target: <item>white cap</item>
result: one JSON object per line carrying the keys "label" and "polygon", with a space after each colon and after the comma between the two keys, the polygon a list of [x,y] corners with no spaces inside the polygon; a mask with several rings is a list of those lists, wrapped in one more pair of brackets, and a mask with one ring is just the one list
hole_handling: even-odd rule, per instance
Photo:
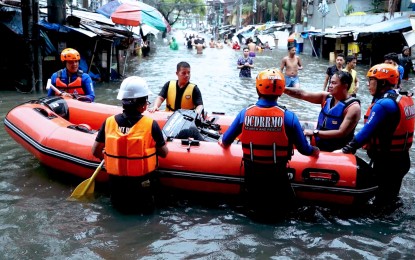
{"label": "white cap", "polygon": [[131,99],[143,97],[144,97],[149,95],[153,93],[149,90],[147,82],[142,78],[137,76],[132,76],[123,80],[120,87],[117,97],[118,100],[127,99]]}

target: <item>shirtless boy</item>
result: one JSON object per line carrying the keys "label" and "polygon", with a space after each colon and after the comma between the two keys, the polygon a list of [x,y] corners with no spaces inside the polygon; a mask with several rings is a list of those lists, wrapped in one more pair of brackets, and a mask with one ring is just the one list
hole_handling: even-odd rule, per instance
{"label": "shirtless boy", "polygon": [[249,50],[249,57],[254,57],[256,56],[256,52],[255,54],[257,48],[256,44],[253,42],[252,38],[248,38],[247,42],[247,46]]}
{"label": "shirtless boy", "polygon": [[300,57],[295,55],[296,54],[296,50],[295,46],[289,46],[288,49],[288,55],[283,58],[281,62],[280,71],[283,72],[285,67],[285,74],[284,72],[285,77],[286,87],[290,87],[299,88],[300,85],[298,75],[298,71],[302,69],[303,69],[302,64]]}

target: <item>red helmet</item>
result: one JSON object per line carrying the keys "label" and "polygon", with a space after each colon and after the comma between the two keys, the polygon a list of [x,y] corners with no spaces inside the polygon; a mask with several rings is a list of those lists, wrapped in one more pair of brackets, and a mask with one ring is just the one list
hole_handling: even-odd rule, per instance
{"label": "red helmet", "polygon": [[65,48],[61,53],[61,61],[79,61],[80,59],[80,55],[78,51],[74,49],[70,48]]}
{"label": "red helmet", "polygon": [[367,77],[371,78],[375,78],[378,80],[385,80],[389,82],[390,84],[395,85],[398,83],[399,75],[399,73],[396,67],[390,64],[381,63],[376,65],[369,69],[367,73]]}
{"label": "red helmet", "polygon": [[278,70],[274,68],[275,69],[269,69],[259,72],[256,79],[256,87],[258,92],[262,95],[271,95],[280,96],[283,94],[285,87],[285,78],[283,74]]}

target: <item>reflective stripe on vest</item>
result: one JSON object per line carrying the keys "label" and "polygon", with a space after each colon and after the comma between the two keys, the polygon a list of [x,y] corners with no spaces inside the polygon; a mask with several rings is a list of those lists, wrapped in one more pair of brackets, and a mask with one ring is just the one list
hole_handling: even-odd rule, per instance
{"label": "reflective stripe on vest", "polygon": [[122,176],[143,176],[155,170],[157,164],[157,160],[155,142],[152,137],[151,132],[153,121],[151,118],[144,116],[132,127],[128,133],[124,134],[120,131],[114,115],[106,120],[105,135],[106,135],[105,144],[105,166],[108,173],[110,174]]}
{"label": "reflective stripe on vest", "polygon": [[[180,109],[175,107],[176,95],[177,95],[176,91],[177,81],[173,80],[169,82],[168,91],[166,102],[166,111],[174,111],[178,109]],[[192,98],[193,90],[195,86],[196,85],[192,83],[188,83],[182,97],[181,104],[181,109],[195,109],[195,105],[193,102],[193,96]]]}
{"label": "reflective stripe on vest", "polygon": [[[68,84],[64,83],[61,79],[62,74],[62,70],[59,70],[57,74],[56,83],[56,87],[60,90],[71,94],[75,93],[77,94],[84,95],[85,93],[82,87],[82,76],[83,72],[80,70],[78,70],[76,80]],[[69,75],[67,75],[69,81],[70,78]]]}
{"label": "reflective stripe on vest", "polygon": [[244,159],[259,163],[270,164],[274,163],[275,164],[288,161],[291,157],[293,150],[285,131],[284,119],[285,113],[285,109],[281,107],[276,106],[268,108],[262,108],[254,105],[246,109],[246,111],[240,139],[242,143],[242,146]]}
{"label": "reflective stripe on vest", "polygon": [[[400,113],[400,120],[392,136],[391,143],[387,144],[383,143],[379,138],[379,136],[375,136],[365,148],[368,149],[374,149],[377,151],[382,151],[385,147],[389,147],[387,151],[396,152],[404,151],[408,151],[412,145],[413,139],[415,120],[415,106],[413,101],[411,97],[400,95],[398,94],[386,93],[383,98],[389,98],[393,100],[397,103]],[[366,123],[371,112],[372,108],[375,103],[373,103],[368,109],[364,117],[364,123]]]}

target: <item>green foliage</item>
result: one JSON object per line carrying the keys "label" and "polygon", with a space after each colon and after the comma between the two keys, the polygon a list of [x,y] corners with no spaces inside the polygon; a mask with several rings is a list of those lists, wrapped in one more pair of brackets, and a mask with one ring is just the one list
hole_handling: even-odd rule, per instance
{"label": "green foliage", "polygon": [[348,15],[354,12],[354,7],[350,4],[349,3],[346,7],[345,12],[344,10],[345,15]]}
{"label": "green foliage", "polygon": [[385,2],[382,0],[372,0],[371,3],[371,4],[373,8],[371,11],[373,11],[375,13],[379,13],[385,11],[384,9],[378,8]]}
{"label": "green foliage", "polygon": [[172,25],[180,18],[189,14],[198,14],[201,16],[206,16],[206,6],[204,0],[161,0],[157,1],[152,0],[156,3],[152,4],[155,7],[161,12],[168,22]]}

